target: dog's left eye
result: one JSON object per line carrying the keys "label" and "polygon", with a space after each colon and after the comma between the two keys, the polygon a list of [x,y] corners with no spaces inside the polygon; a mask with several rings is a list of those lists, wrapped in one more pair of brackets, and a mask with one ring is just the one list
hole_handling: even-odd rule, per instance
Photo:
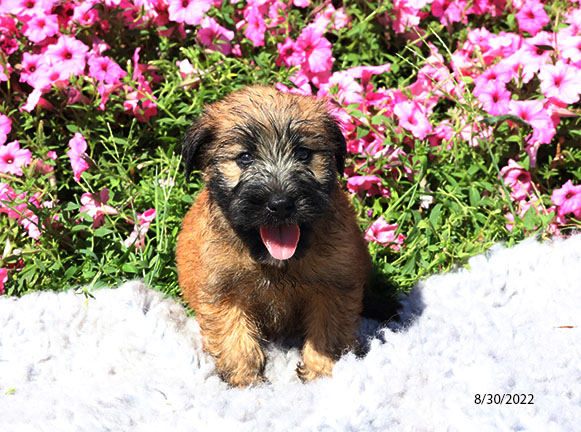
{"label": "dog's left eye", "polygon": [[249,153],[248,152],[244,152],[240,154],[239,154],[236,159],[237,164],[241,167],[246,167],[252,164],[254,160],[253,156]]}
{"label": "dog's left eye", "polygon": [[304,163],[308,163],[311,159],[312,155],[312,151],[309,149],[302,147],[301,147],[296,150],[295,154],[297,159],[302,162]]}

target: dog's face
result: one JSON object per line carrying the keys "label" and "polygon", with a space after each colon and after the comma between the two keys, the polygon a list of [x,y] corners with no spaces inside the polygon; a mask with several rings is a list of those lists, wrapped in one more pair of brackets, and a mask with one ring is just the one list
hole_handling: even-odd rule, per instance
{"label": "dog's face", "polygon": [[232,94],[223,101],[209,106],[201,118],[196,121],[184,138],[183,155],[187,176],[195,168],[203,172],[212,203],[217,204],[234,230],[247,246],[253,258],[261,263],[279,265],[287,260],[300,259],[308,248],[314,222],[327,214],[331,194],[337,186],[337,174],[342,174],[346,150],[345,140],[335,119],[330,115],[325,102],[309,97],[280,93],[272,88],[252,87]]}

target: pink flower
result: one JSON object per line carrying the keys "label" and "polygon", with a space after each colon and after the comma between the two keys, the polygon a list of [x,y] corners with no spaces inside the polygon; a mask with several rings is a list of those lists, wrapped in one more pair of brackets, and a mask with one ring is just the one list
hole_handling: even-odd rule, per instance
{"label": "pink flower", "polygon": [[547,64],[542,66],[538,76],[541,81],[540,88],[541,92],[548,98],[554,98],[566,104],[572,104],[578,101],[581,90],[581,73],[576,67],[568,65],[559,60],[556,65]]}
{"label": "pink flower", "polygon": [[58,33],[59,29],[57,15],[39,15],[34,16],[23,25],[23,33],[29,40],[35,43],[39,43],[48,38]]}
{"label": "pink flower", "polygon": [[355,80],[353,76],[346,71],[338,71],[333,74],[327,83],[323,84],[319,90],[318,95],[319,97],[330,96],[345,106],[356,103],[359,104],[363,102],[363,87]]}
{"label": "pink flower", "polygon": [[113,207],[106,204],[109,199],[109,190],[105,188],[100,192],[98,197],[89,193],[84,193],[81,197],[81,202],[83,205],[80,209],[80,213],[87,213],[93,220],[92,228],[96,228],[102,224],[106,215],[118,214],[118,211]]}
{"label": "pink flower", "polygon": [[388,189],[383,186],[382,179],[376,176],[372,175],[367,175],[363,176],[353,176],[348,179],[347,183],[347,187],[350,192],[354,194],[366,194],[367,196],[380,195],[383,197],[389,197],[390,194]]}
{"label": "pink flower", "polygon": [[150,226],[151,222],[155,219],[156,215],[156,209],[150,209],[142,213],[137,215],[138,219],[138,222],[135,226],[133,231],[127,239],[122,243],[128,248],[133,246],[137,249],[141,249],[142,250],[145,246],[145,236]]}
{"label": "pink flower", "polygon": [[399,126],[410,131],[415,138],[424,139],[428,134],[432,132],[432,127],[425,114],[423,107],[415,102],[406,101],[395,104],[394,113],[398,118],[398,122]]}
{"label": "pink flower", "polygon": [[507,65],[502,63],[501,63],[499,63],[494,66],[486,70],[480,75],[475,79],[475,86],[473,91],[474,95],[478,97],[482,91],[490,85],[495,83],[502,84],[506,84],[511,81],[514,74],[513,70]]}
{"label": "pink flower", "polygon": [[543,26],[549,23],[549,19],[541,2],[537,0],[528,0],[516,15],[520,30],[529,32],[533,36],[539,32]]}
{"label": "pink flower", "polygon": [[506,89],[505,84],[500,81],[493,81],[495,82],[490,82],[481,89],[477,99],[482,103],[483,109],[493,116],[505,114],[508,112],[509,104],[511,93]]}
{"label": "pink flower", "polygon": [[188,59],[185,59],[181,61],[176,61],[176,65],[179,67],[181,78],[186,78],[191,75],[197,74],[198,72],[189,61]]}
{"label": "pink flower", "polygon": [[12,120],[8,117],[6,115],[0,114],[0,145],[4,144],[7,140],[7,136],[11,131]]}
{"label": "pink flower", "polygon": [[116,84],[127,74],[118,64],[108,57],[104,56],[92,56],[88,58],[89,70],[89,76],[102,81],[108,84]]}
{"label": "pink flower", "polygon": [[556,132],[555,127],[550,115],[544,107],[542,102],[534,100],[521,101],[511,100],[509,104],[509,113],[520,117],[532,126],[533,130],[532,136],[528,140],[528,146],[526,149],[531,158],[531,168],[534,168],[536,164],[536,153],[539,145],[550,143]]}
{"label": "pink flower", "polygon": [[23,175],[22,166],[27,166],[30,164],[32,155],[30,151],[26,149],[21,149],[18,141],[13,141],[5,145],[0,145],[0,172],[12,174],[19,176]]}
{"label": "pink flower", "polygon": [[501,170],[501,174],[504,178],[504,183],[512,189],[511,196],[514,199],[519,201],[527,198],[533,190],[530,173],[526,171],[516,162],[512,159],[510,159],[507,166]]}
{"label": "pink flower", "polygon": [[471,146],[476,147],[480,145],[480,141],[489,139],[493,130],[489,127],[485,127],[482,123],[478,121],[472,122],[467,122],[459,132],[460,137],[471,145]]}
{"label": "pink flower", "polygon": [[39,221],[37,216],[30,209],[26,208],[23,209],[21,218],[19,219],[19,223],[27,230],[30,237],[34,239],[39,239],[42,233],[39,228]]}
{"label": "pink flower", "polygon": [[576,219],[581,219],[581,185],[575,186],[572,183],[569,179],[562,187],[553,191],[551,198],[553,202],[557,207],[557,215],[562,216],[569,213],[573,213]]}
{"label": "pink flower", "polygon": [[39,69],[43,62],[43,56],[39,54],[31,54],[27,52],[23,52],[22,59],[21,63],[22,67],[20,75],[20,82],[26,82],[32,86],[36,88],[36,83],[39,78]]}
{"label": "pink flower", "polygon": [[399,251],[406,237],[403,234],[395,235],[398,228],[398,224],[387,224],[382,215],[365,231],[365,240],[369,241],[373,241],[382,245],[389,245],[392,250]]}
{"label": "pink flower", "polygon": [[307,27],[303,29],[294,46],[295,52],[302,56],[304,62],[308,67],[309,71],[316,73],[326,71],[330,71],[333,61],[332,57],[331,44],[328,40],[324,38],[322,32],[313,27]]}
{"label": "pink flower", "polygon": [[73,170],[75,182],[79,182],[82,173],[90,167],[87,162],[83,157],[86,156],[87,144],[83,134],[76,132],[69,142],[70,149],[66,153],[71,160],[71,165]]}
{"label": "pink flower", "polygon": [[5,283],[7,282],[8,278],[8,270],[5,268],[0,268],[0,295],[4,295],[5,293]]}
{"label": "pink flower", "polygon": [[244,35],[257,47],[264,46],[264,36],[266,29],[266,25],[263,17],[258,7],[250,5],[244,10],[244,17],[247,23]]}
{"label": "pink flower", "polygon": [[[50,163],[46,163],[40,158],[34,161],[35,170],[43,174],[48,174],[54,172],[54,164]],[[56,161],[57,157],[56,152],[52,151],[48,151],[46,154],[46,160]]]}
{"label": "pink flower", "polygon": [[76,5],[75,3],[74,12],[72,17],[72,21],[82,26],[90,26],[94,24],[99,19],[98,10],[95,6],[96,2],[92,1],[80,2]]}
{"label": "pink flower", "polygon": [[169,20],[179,23],[185,23],[191,25],[199,25],[206,12],[212,7],[212,0],[168,0],[169,7],[168,8]]}
{"label": "pink flower", "polygon": [[49,0],[14,0],[7,6],[11,7],[11,12],[20,17],[32,16],[39,15],[43,15],[49,12],[53,5],[53,1]]}
{"label": "pink flower", "polygon": [[344,13],[344,9],[343,7],[336,9],[332,4],[328,4],[328,6],[322,11],[318,13],[313,22],[312,25],[317,28],[324,32],[326,31],[328,26],[330,25],[332,30],[339,30],[347,25],[350,21],[348,16]]}
{"label": "pink flower", "polygon": [[198,30],[197,38],[203,45],[227,55],[231,54],[231,46],[229,42],[234,39],[234,33],[219,25],[215,19],[207,16],[201,21],[201,29]]}
{"label": "pink flower", "polygon": [[67,78],[72,75],[80,75],[84,74],[86,62],[86,55],[89,49],[85,44],[71,36],[61,35],[55,44],[49,45],[44,53],[54,68],[62,72]]}
{"label": "pink flower", "polygon": [[576,63],[581,61],[581,36],[575,36],[567,35],[559,31],[558,38],[558,45],[561,51],[561,56],[565,59],[569,59],[572,63]]}
{"label": "pink flower", "polygon": [[[154,100],[150,99],[144,91],[138,91],[132,91],[126,95],[126,99],[123,105],[126,110],[131,113],[141,122],[149,122],[151,117],[157,115],[157,105]],[[154,99],[154,96],[150,94],[148,90],[144,90],[150,95],[150,97]]]}

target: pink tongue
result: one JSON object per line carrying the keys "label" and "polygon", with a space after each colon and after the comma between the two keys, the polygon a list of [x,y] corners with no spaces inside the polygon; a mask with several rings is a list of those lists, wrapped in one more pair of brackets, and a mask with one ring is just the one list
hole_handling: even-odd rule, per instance
{"label": "pink tongue", "polygon": [[290,258],[294,255],[300,236],[300,230],[297,224],[292,224],[290,225],[282,225],[274,227],[266,226],[260,227],[260,233],[262,240],[272,257],[278,260],[285,260]]}

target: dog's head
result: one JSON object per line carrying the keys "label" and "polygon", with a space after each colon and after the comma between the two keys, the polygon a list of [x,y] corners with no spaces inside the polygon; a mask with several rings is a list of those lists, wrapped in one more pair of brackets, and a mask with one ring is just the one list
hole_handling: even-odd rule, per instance
{"label": "dog's head", "polygon": [[182,153],[188,176],[194,168],[203,172],[211,202],[217,204],[234,230],[249,248],[253,258],[262,263],[279,264],[287,260],[301,258],[308,249],[313,223],[328,212],[331,194],[337,186],[337,175],[343,173],[346,150],[345,139],[336,121],[329,112],[325,101],[311,97],[281,93],[269,87],[252,87],[232,94],[222,101],[206,107],[204,113],[185,134]]}

